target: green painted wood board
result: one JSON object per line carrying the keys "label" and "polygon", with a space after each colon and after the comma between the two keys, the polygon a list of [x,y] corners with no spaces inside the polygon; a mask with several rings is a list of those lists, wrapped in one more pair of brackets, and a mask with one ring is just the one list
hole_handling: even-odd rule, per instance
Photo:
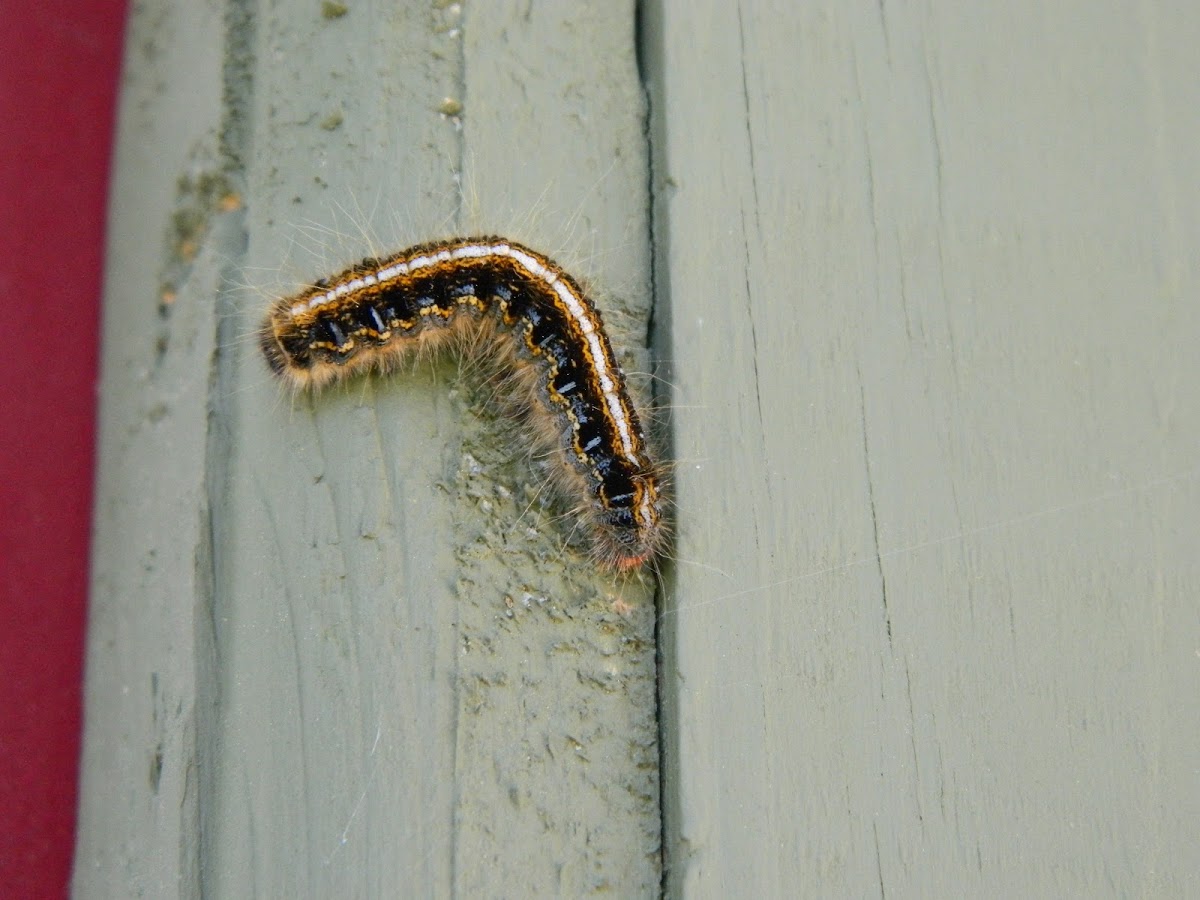
{"label": "green painted wood board", "polygon": [[[131,21],[110,235],[83,784],[74,891],[79,896],[874,896],[1187,896],[1200,881],[1200,633],[1197,222],[1197,15],[1162,4],[980,7],[818,4],[172,4],[142,3]],[[677,536],[655,604],[655,578],[623,580],[591,571],[472,371],[446,359],[309,400],[281,393],[257,358],[252,332],[270,298],[364,255],[455,232],[496,229],[548,250],[593,284],[629,369],[655,373],[674,467]]]}

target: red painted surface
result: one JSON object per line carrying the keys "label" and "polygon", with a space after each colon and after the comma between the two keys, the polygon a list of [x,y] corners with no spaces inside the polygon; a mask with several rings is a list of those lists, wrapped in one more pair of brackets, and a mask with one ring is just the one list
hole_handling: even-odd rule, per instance
{"label": "red painted surface", "polygon": [[92,491],[96,369],[104,222],[115,99],[126,8],[124,0],[0,0],[0,283],[0,408],[4,412],[0,432],[0,897],[63,897],[69,880],[74,833],[81,711],[80,704]]}

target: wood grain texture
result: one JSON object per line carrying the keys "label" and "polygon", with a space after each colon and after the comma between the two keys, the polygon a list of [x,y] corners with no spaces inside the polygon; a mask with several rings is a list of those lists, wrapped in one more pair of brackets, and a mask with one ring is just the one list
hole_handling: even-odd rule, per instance
{"label": "wood grain texture", "polygon": [[649,165],[631,3],[569,4],[353,4],[339,17],[304,4],[142,5],[132,21],[111,236],[85,747],[75,891],[78,895],[448,896],[653,895],[659,890],[658,758],[651,584],[591,574],[539,498],[539,482],[469,376],[447,361],[312,400],[281,397],[248,338],[270,297],[365,254],[456,231],[511,231],[607,288],[599,300],[632,369],[651,368],[642,343],[651,295],[647,185],[654,191],[655,335],[671,404],[680,536],[659,619],[668,896],[1188,896],[1200,888],[1200,467],[1200,339],[1197,14],[1161,3],[970,6],[661,3],[642,5],[641,70],[651,101]]}
{"label": "wood grain texture", "polygon": [[[200,819],[196,761],[198,744],[212,744],[196,725],[203,716],[196,679],[207,644],[203,634],[209,601],[206,448],[209,364],[216,347],[218,322],[213,298],[221,288],[223,264],[211,244],[183,265],[182,232],[171,220],[172,212],[195,208],[195,193],[179,183],[195,148],[212,146],[220,125],[222,23],[210,8],[189,3],[167,16],[161,9],[136,20],[127,41],[107,248],[94,539],[93,543],[79,812],[72,891],[78,897],[197,896],[198,876],[196,845]],[[161,306],[164,270],[189,270],[169,312]]]}
{"label": "wood grain texture", "polygon": [[[365,379],[316,399],[285,396],[269,375],[251,337],[271,298],[365,255],[460,231],[512,232],[609,290],[598,297],[626,364],[645,372],[650,276],[644,103],[635,67],[633,3],[574,4],[559,10],[518,4],[311,4],[228,3],[221,18],[188,4],[142,3],[133,16],[119,152],[107,309],[101,474],[90,643],[84,792],[74,889],[79,896],[426,896],[651,895],[660,877],[652,580],[612,578],[593,570],[544,496],[542,475],[471,372],[443,359],[387,379]],[[185,186],[220,184],[193,221],[179,214]],[[173,276],[173,301],[158,314],[161,272]],[[189,241],[171,239],[186,218]]]}
{"label": "wood grain texture", "polygon": [[649,6],[643,45],[652,102],[659,345],[669,358],[680,517],[677,566],[663,615],[668,895],[673,896],[1190,896],[1200,887],[1200,605],[1200,408],[1197,146],[1200,98],[1194,67],[1200,16],[1165,3],[1043,4],[697,4],[669,1]]}

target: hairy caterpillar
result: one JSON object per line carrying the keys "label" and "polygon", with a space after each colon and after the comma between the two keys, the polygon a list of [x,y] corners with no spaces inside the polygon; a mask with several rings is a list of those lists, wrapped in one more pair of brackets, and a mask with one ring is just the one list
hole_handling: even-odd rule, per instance
{"label": "hairy caterpillar", "polygon": [[449,346],[494,352],[511,373],[535,444],[549,452],[557,488],[573,499],[596,560],[619,570],[632,570],[653,558],[665,541],[662,480],[597,310],[572,277],[546,256],[505,238],[487,235],[418,245],[381,259],[369,258],[273,304],[260,330],[260,345],[273,372],[298,389],[318,390],[329,383],[369,369],[387,372],[416,352]]}

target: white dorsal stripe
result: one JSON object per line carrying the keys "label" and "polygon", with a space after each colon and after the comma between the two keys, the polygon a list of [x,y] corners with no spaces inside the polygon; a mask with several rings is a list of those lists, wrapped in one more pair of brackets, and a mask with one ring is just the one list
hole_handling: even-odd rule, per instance
{"label": "white dorsal stripe", "polygon": [[[318,309],[364,287],[378,284],[383,285],[393,280],[454,259],[485,259],[490,256],[509,258],[553,291],[585,338],[609,416],[617,428],[623,456],[634,465],[642,465],[636,451],[632,426],[621,400],[617,383],[610,371],[617,368],[606,352],[598,324],[581,297],[575,293],[570,282],[548,267],[542,258],[505,242],[493,243],[469,243],[400,261],[394,261],[372,272],[315,293],[306,301],[297,302],[290,308],[293,315],[301,315]],[[651,521],[652,513],[645,501],[638,513],[645,523]],[[583,450],[589,452],[594,447],[590,445]]]}
{"label": "white dorsal stripe", "polygon": [[[497,364],[511,369],[518,405],[564,477],[554,479],[573,502],[592,544],[593,558],[613,570],[629,572],[651,561],[666,541],[665,488],[644,440],[638,416],[599,313],[571,275],[547,256],[501,237],[465,238],[426,243],[382,258],[364,260],[275,302],[259,333],[259,344],[273,372],[294,388],[316,390],[369,369],[388,371],[426,346],[431,349],[460,334],[465,339],[459,349],[464,356],[488,351],[499,341]],[[470,325],[476,312],[488,312],[486,341]],[[596,417],[608,420],[597,431]]]}

